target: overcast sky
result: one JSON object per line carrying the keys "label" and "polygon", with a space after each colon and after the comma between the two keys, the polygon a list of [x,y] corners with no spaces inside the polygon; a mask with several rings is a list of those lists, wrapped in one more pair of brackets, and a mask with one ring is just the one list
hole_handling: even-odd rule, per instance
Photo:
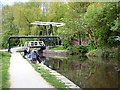
{"label": "overcast sky", "polygon": [[[16,2],[28,2],[30,0],[0,0],[0,6],[2,2],[3,5],[13,5],[15,1]],[[65,2],[74,1],[72,2],[77,1],[77,2],[84,1],[94,1],[107,2],[107,1],[114,2],[112,1],[117,2],[120,0],[57,0],[55,1],[61,2]],[[42,2],[48,2],[52,0],[50,0],[42,0]],[[37,0],[38,1],[40,0]],[[36,1],[36,0],[35,0],[35,1]]]}
{"label": "overcast sky", "polygon": [[14,2],[26,2],[30,0],[0,0],[0,4],[1,3],[4,5],[13,5]]}

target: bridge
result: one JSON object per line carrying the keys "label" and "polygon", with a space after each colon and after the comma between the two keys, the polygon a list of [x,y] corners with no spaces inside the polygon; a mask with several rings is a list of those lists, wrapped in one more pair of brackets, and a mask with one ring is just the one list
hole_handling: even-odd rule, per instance
{"label": "bridge", "polygon": [[[8,38],[8,52],[11,52],[11,44],[10,43],[11,43],[11,39],[15,39],[15,38],[18,38],[19,39],[19,38],[40,38],[40,39],[46,38],[46,39],[50,39],[50,38],[58,38],[59,39],[58,45],[61,45],[61,41],[59,36],[11,36]],[[37,48],[45,49],[46,48],[46,45],[44,45],[43,43],[40,45],[39,43],[39,46],[37,46],[37,44],[36,45],[34,44],[36,41],[34,41],[33,45],[31,44],[33,41],[30,42],[30,44],[28,46],[30,45],[31,47],[33,47],[33,48],[36,47]],[[40,42],[40,41],[37,41]],[[43,46],[42,45],[43,44]],[[26,43],[27,43],[27,42]],[[30,45],[31,44],[31,45]]]}
{"label": "bridge", "polygon": [[24,47],[35,48],[46,48],[46,47],[43,41],[26,41],[24,45]]}
{"label": "bridge", "polygon": [[[39,34],[40,32],[40,36],[10,36],[8,39],[8,52],[10,52],[11,48],[11,44],[10,46],[11,41],[9,40],[16,38],[39,38],[43,39],[44,38],[48,39],[49,42],[51,38],[52,39],[57,38],[59,39],[59,43],[57,44],[61,45],[61,41],[59,36],[55,36],[53,32],[53,26],[60,27],[66,25],[64,23],[50,22],[42,22],[37,21],[30,23],[32,25],[43,26],[43,28],[42,33],[40,30]],[[40,44],[35,44],[36,40],[35,42],[33,41],[29,42],[26,42],[26,46],[35,47],[43,49],[47,48],[46,47],[45,44],[43,47],[42,44],[38,43]],[[49,26],[48,30],[47,31],[47,27],[45,26]]]}

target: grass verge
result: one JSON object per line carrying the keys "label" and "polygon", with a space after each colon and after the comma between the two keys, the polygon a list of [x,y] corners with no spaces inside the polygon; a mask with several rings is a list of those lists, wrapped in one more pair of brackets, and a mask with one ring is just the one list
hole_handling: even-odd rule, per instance
{"label": "grass verge", "polygon": [[39,72],[44,79],[58,90],[69,90],[65,87],[68,87],[66,85],[57,79],[54,75],[50,74],[50,72],[42,67],[41,67],[39,71],[38,69],[39,65],[37,64],[32,64],[32,65],[37,72]]}
{"label": "grass verge", "polygon": [[9,88],[9,80],[8,82],[9,78],[9,74],[8,70],[10,65],[10,55],[11,57],[10,53],[6,52],[0,52],[0,56],[1,54],[0,59],[0,67],[1,79],[0,80],[3,80],[1,81],[2,83],[0,86],[0,88]]}

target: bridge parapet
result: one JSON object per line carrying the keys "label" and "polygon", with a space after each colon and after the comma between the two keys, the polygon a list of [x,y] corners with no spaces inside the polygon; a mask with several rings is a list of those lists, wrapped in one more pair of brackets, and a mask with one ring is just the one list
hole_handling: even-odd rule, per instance
{"label": "bridge parapet", "polygon": [[39,46],[45,46],[44,42],[42,41],[29,41],[25,42],[24,46],[26,47]]}
{"label": "bridge parapet", "polygon": [[46,48],[46,47],[43,41],[27,41],[26,43],[25,41],[24,47],[35,48],[41,48],[41,50],[47,49]]}

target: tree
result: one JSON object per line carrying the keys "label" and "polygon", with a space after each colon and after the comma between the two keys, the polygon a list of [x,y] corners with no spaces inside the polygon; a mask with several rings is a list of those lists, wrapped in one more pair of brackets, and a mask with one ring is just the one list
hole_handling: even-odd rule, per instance
{"label": "tree", "polygon": [[[15,25],[13,21],[14,21],[13,13],[12,8],[13,7],[6,6],[4,7],[3,8],[3,19],[2,17],[3,21],[2,25],[3,29],[3,34],[2,32],[3,36],[2,34],[3,38],[2,46],[4,47],[7,47],[7,40],[9,36],[14,35],[18,35],[19,30],[18,29],[16,25]],[[14,45],[15,43],[16,42],[20,42],[17,40],[13,40],[13,43],[10,44]]]}
{"label": "tree", "polygon": [[[69,44],[70,44],[70,43],[72,39],[73,38],[77,38],[78,39],[80,43],[79,44],[81,43],[81,38],[85,36],[85,33],[83,27],[82,17],[86,11],[86,10],[90,3],[82,2],[72,2],[68,4],[67,5],[67,10],[64,15],[64,18],[62,18],[62,21],[65,22],[65,26],[60,29],[59,28],[59,33],[62,34],[64,38],[68,38],[65,40],[67,40]],[[66,37],[67,36],[69,37]]]}
{"label": "tree", "polygon": [[89,6],[85,15],[84,16],[83,20],[86,27],[86,31],[87,31],[92,40],[94,40],[94,44],[97,46],[98,45],[102,47],[104,46],[109,47],[107,46],[111,46],[113,45],[109,43],[109,38],[112,36],[120,34],[118,32],[120,30],[116,29],[117,30],[119,30],[117,31],[115,31],[115,27],[116,27],[117,23],[116,23],[119,17],[118,16],[120,12],[118,10],[118,4],[117,2],[115,3],[94,3]]}

